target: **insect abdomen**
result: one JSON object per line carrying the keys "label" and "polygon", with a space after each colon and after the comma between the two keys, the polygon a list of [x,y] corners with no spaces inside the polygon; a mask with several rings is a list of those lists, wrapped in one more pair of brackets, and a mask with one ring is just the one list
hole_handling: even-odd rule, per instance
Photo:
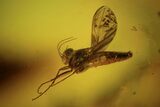
{"label": "insect abdomen", "polygon": [[94,56],[93,54],[89,61],[89,66],[94,66],[94,67],[102,65],[104,65],[116,62],[122,61],[127,59],[131,57],[132,57],[132,53],[130,51],[128,52],[102,52],[96,53]]}
{"label": "insect abdomen", "polygon": [[110,61],[108,60],[107,59],[105,55],[97,57],[96,57],[89,62],[89,66],[94,66],[95,67],[106,64],[109,64]]}

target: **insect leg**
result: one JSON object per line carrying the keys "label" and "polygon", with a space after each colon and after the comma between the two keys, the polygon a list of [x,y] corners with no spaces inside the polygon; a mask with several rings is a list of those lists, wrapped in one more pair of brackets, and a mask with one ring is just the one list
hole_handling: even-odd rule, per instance
{"label": "insect leg", "polygon": [[[54,86],[58,84],[71,76],[75,73],[75,71],[71,73],[71,74],[59,81],[54,84],[51,85]],[[71,70],[72,71],[67,71],[69,72],[73,71]]]}
{"label": "insect leg", "polygon": [[38,87],[37,92],[39,94],[43,93],[41,92],[40,91],[41,87],[46,84],[50,82],[55,81],[57,76],[59,75],[60,71],[69,69],[71,67],[67,66],[63,66],[65,67],[60,68],[57,73],[55,77],[56,78],[54,78],[43,83]]}
{"label": "insect leg", "polygon": [[[45,82],[40,85],[37,91],[39,95],[36,97],[32,99],[32,101],[35,100],[41,96],[46,92],[53,86],[55,85],[53,85],[55,81],[55,80],[66,74],[73,71],[72,70],[72,69],[64,72],[60,74],[59,74],[61,70],[64,70],[70,68],[68,67],[64,68],[66,67],[64,67],[60,69],[59,70],[56,75],[56,77],[50,80]],[[53,82],[48,86],[49,87],[42,92],[39,92],[40,88],[45,84],[50,82]],[[58,84],[57,82],[56,84]],[[68,77],[68,76],[67,75],[67,77]]]}

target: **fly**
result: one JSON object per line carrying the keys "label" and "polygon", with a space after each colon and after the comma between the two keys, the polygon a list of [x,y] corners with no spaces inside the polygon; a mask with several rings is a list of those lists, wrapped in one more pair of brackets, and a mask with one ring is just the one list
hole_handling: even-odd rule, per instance
{"label": "fly", "polygon": [[[125,60],[131,57],[132,57],[132,52],[128,51],[128,52],[105,51],[104,51],[113,39],[116,33],[117,29],[117,22],[116,17],[112,10],[109,8],[105,6],[102,6],[96,11],[93,17],[92,25],[91,40],[91,46],[88,48],[81,49],[75,50],[71,48],[66,49],[64,52],[61,52],[61,47],[66,43],[71,41],[75,39],[75,38],[70,37],[70,38],[65,39],[58,43],[57,48],[59,54],[62,59],[63,63],[67,66],[65,66],[59,69],[55,77],[54,78],[43,83],[38,87],[37,92],[39,95],[36,97],[31,100],[33,100],[37,99],[50,89],[52,87],[63,81],[68,78],[74,74],[80,73],[92,67],[95,67],[121,61]],[[41,89],[43,85],[48,84],[46,83],[50,83],[50,84],[45,90],[41,92],[40,89]],[[61,79],[58,81],[56,80]]]}

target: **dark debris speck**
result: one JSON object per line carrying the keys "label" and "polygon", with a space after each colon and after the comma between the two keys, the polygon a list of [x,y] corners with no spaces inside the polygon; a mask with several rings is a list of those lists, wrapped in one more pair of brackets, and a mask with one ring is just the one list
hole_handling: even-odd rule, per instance
{"label": "dark debris speck", "polygon": [[160,10],[157,14],[160,18]]}
{"label": "dark debris speck", "polygon": [[137,94],[135,90],[132,94],[135,95]]}
{"label": "dark debris speck", "polygon": [[158,49],[158,53],[160,53],[160,49]]}
{"label": "dark debris speck", "polygon": [[131,29],[133,31],[137,31],[137,28],[134,26],[132,26]]}

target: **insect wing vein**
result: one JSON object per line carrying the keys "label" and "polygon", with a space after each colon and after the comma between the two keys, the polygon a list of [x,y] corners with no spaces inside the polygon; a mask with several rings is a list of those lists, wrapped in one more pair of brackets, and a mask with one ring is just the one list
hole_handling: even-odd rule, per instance
{"label": "insect wing vein", "polygon": [[105,6],[103,6],[98,9],[93,17],[92,26],[91,43],[91,47],[93,52],[98,51],[106,49],[106,48],[108,45],[113,39],[115,35],[117,28],[117,24],[116,17],[111,9]]}

